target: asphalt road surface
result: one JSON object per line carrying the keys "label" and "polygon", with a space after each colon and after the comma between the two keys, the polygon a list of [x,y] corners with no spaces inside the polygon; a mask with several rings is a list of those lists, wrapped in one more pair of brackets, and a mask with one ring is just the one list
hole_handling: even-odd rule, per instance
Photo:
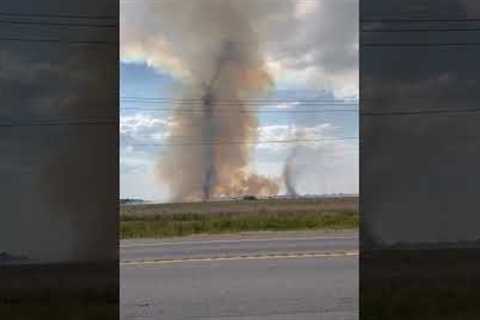
{"label": "asphalt road surface", "polygon": [[272,233],[234,236],[194,237],[178,240],[130,240],[121,242],[121,320],[143,319],[168,320],[184,319],[211,320],[339,320],[358,319],[358,233]]}

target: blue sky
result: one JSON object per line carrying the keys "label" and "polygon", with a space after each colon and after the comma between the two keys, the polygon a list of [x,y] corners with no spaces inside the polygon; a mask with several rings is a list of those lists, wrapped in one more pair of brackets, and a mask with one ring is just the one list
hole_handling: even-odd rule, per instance
{"label": "blue sky", "polygon": [[[276,26],[269,26],[262,39],[273,39],[279,35],[271,30],[285,28],[285,24],[293,24],[297,30],[290,35],[283,33],[281,44],[265,45],[264,56],[266,67],[275,82],[272,92],[261,99],[277,101],[266,105],[257,105],[260,111],[270,111],[257,113],[259,141],[284,140],[295,138],[296,133],[301,132],[307,138],[322,141],[301,143],[297,164],[297,189],[302,194],[358,193],[358,140],[346,138],[358,137],[358,112],[341,112],[359,107],[354,104],[339,106],[338,103],[349,103],[358,99],[358,74],[356,26],[357,22],[356,1],[344,1],[339,5],[332,1],[319,2],[317,6],[302,6],[292,14],[288,9],[293,3],[288,0],[275,1],[277,11],[283,9],[278,4],[285,3],[284,14],[292,15]],[[140,6],[130,10],[122,10],[120,85],[121,97],[134,97],[134,100],[121,99],[120,193],[122,198],[140,198],[156,201],[169,201],[169,185],[157,177],[155,168],[167,150],[160,145],[165,141],[172,120],[170,114],[171,106],[167,103],[142,103],[138,97],[169,99],[175,99],[188,82],[187,71],[182,55],[190,48],[191,42],[183,43],[181,39],[188,38],[180,31],[182,26],[173,22],[164,27],[159,21],[168,20],[169,16],[162,19],[163,10],[157,10]],[[274,178],[281,176],[286,157],[291,153],[292,144],[259,144],[254,146],[250,166],[254,172]],[[334,29],[340,34],[334,36],[317,31],[319,18],[325,23],[323,30],[330,31]],[[330,113],[291,113],[316,109],[338,110]],[[313,99],[333,104],[307,105],[301,101]],[[264,14],[259,21],[268,20],[273,11],[266,8]],[[169,2],[169,9],[174,10],[177,3],[164,0],[156,6]],[[255,8],[255,14],[260,14],[261,8]],[[144,19],[137,19],[141,13]],[[262,26],[257,26],[260,34]]]}

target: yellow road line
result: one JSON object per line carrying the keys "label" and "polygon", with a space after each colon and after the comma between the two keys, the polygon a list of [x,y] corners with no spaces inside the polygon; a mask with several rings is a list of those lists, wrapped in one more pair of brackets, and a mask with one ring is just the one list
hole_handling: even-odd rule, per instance
{"label": "yellow road line", "polygon": [[333,252],[311,253],[294,253],[280,254],[264,255],[242,256],[209,257],[197,258],[168,259],[135,260],[119,262],[123,266],[134,265],[159,265],[180,263],[199,262],[208,262],[231,261],[254,260],[264,260],[287,259],[315,258],[326,257],[337,257],[358,256],[358,251],[347,251],[343,252]]}
{"label": "yellow road line", "polygon": [[292,241],[303,241],[326,240],[354,240],[358,237],[346,236],[330,236],[332,237],[324,236],[319,236],[317,237],[293,237],[261,238],[235,239],[218,239],[210,240],[196,239],[184,241],[162,241],[151,243],[142,243],[124,244],[120,244],[119,248],[153,247],[170,246],[176,245],[203,244],[237,243],[249,242]]}

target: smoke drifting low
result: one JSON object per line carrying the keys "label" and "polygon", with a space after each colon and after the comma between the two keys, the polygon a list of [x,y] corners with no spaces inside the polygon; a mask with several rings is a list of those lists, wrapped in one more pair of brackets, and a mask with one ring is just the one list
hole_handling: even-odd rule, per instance
{"label": "smoke drifting low", "polygon": [[245,100],[257,97],[273,86],[273,82],[266,70],[258,39],[252,27],[250,18],[246,11],[233,1],[204,1],[190,4],[189,24],[197,27],[189,29],[189,37],[194,38],[199,47],[191,48],[192,52],[183,55],[183,61],[192,79],[175,108],[168,142],[169,148],[158,167],[161,179],[168,182],[174,200],[209,199],[213,197],[249,194],[264,196],[277,194],[279,190],[278,182],[252,173],[248,165],[254,143],[257,139],[258,125],[255,113],[247,111]]}

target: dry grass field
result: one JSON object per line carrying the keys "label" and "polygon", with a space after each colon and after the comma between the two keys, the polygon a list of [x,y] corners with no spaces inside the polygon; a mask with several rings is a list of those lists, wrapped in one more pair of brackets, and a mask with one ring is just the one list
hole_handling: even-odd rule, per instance
{"label": "dry grass field", "polygon": [[342,198],[322,198],[274,199],[242,200],[232,200],[182,203],[149,204],[129,205],[121,206],[120,213],[122,217],[129,216],[144,216],[164,214],[205,214],[220,213],[224,214],[261,213],[311,212],[316,212],[328,210],[353,210],[358,211],[358,197],[346,197]]}
{"label": "dry grass field", "polygon": [[358,227],[358,197],[345,198],[288,199],[233,200],[185,203],[126,205],[121,207],[121,237],[125,238],[186,236],[187,235],[204,233],[208,234],[229,233],[248,231],[269,231],[323,229],[349,229]]}

